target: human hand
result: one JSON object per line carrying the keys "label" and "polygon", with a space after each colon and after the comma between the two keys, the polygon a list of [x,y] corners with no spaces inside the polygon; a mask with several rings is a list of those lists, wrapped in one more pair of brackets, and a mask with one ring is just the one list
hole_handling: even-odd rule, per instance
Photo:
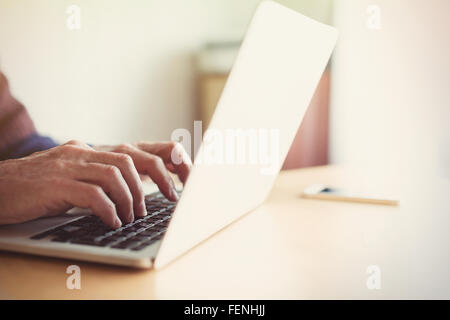
{"label": "human hand", "polygon": [[177,175],[183,184],[185,183],[192,167],[192,163],[188,155],[185,151],[181,144],[170,141],[168,142],[158,142],[154,143],[148,142],[142,142],[131,144],[123,144],[116,146],[94,146],[95,150],[111,152],[125,154],[131,157],[134,163],[136,169],[140,174],[147,175],[157,184],[160,190],[165,197],[172,201],[178,200],[178,195],[175,189],[173,180],[168,173],[168,171]]}
{"label": "human hand", "polygon": [[[135,145],[123,145],[115,147],[100,147],[96,150],[83,143],[72,141],[66,144],[22,158],[0,162],[0,224],[24,222],[43,216],[55,215],[66,211],[75,206],[83,208],[88,208],[106,224],[113,228],[119,228],[121,224],[133,221],[135,216],[144,216],[146,212],[144,201],[144,194],[138,172],[149,174],[158,185],[165,196],[172,200],[176,200],[176,193],[172,193],[173,182],[168,175],[166,169],[178,174],[184,183],[190,170],[190,162],[174,164],[167,158],[168,154],[181,152],[183,160],[186,156],[183,150],[177,144],[171,143],[141,144],[145,151]],[[149,153],[145,157],[143,153]]]}

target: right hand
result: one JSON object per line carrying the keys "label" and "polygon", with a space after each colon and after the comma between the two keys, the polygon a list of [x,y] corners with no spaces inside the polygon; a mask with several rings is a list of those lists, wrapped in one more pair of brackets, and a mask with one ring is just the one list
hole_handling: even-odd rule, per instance
{"label": "right hand", "polygon": [[19,159],[9,160],[0,162],[0,224],[9,224],[27,221],[43,216],[50,216],[63,213],[73,207],[88,208],[106,224],[113,228],[119,228],[124,223],[132,222],[135,216],[141,217],[146,215],[143,190],[141,180],[131,157],[125,154],[101,151],[96,151],[87,145],[74,141],[66,144]]}

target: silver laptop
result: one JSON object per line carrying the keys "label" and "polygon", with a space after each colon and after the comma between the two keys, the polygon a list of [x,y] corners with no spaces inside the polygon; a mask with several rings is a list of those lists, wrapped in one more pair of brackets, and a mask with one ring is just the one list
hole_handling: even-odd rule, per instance
{"label": "silver laptop", "polygon": [[10,251],[128,266],[140,268],[162,267],[262,203],[270,191],[307,108],[337,40],[337,31],[333,28],[316,22],[272,1],[264,1],[259,6],[251,22],[209,127],[198,150],[191,173],[177,203],[170,202],[157,192],[146,197],[148,215],[116,230],[112,230],[102,224],[97,217],[76,209],[56,217],[38,219],[30,222],[0,227],[0,249]]}

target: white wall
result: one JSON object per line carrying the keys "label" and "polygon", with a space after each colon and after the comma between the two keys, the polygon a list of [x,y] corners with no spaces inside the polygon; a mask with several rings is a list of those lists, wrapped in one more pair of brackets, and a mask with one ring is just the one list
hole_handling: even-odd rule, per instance
{"label": "white wall", "polygon": [[[401,173],[412,176],[420,174],[427,175],[450,176],[450,39],[449,35],[450,25],[450,0],[423,0],[339,0],[334,3],[335,24],[340,30],[340,40],[334,55],[331,106],[331,158],[333,162],[357,165],[391,182]],[[381,29],[375,30],[366,27],[368,5],[378,5],[381,11]]]}
{"label": "white wall", "polygon": [[[0,67],[10,80],[13,92],[28,108],[38,128],[44,133],[52,135],[61,141],[74,138],[95,143],[110,143],[148,139],[168,140],[173,129],[181,127],[191,128],[195,105],[195,75],[194,54],[205,42],[240,39],[259,0],[77,0],[0,0]],[[322,20],[328,18],[328,1],[323,0],[316,2],[293,0],[280,0],[286,4],[297,8]],[[81,8],[81,29],[76,31],[66,28],[66,8],[73,3]]]}
{"label": "white wall", "polygon": [[[76,1],[42,0],[36,1],[16,0],[2,1],[0,38],[2,67],[10,79],[14,92],[26,105],[40,129],[62,140],[74,138],[95,142],[111,142],[146,139],[167,139],[172,128],[188,126],[192,119],[194,77],[192,55],[195,49],[207,38],[225,34],[228,21],[216,17],[221,12],[221,5],[203,6],[207,1],[196,0],[187,2],[179,0],[153,1],[110,1],[90,0]],[[66,26],[66,9],[72,3],[81,7],[81,31],[71,31]]]}

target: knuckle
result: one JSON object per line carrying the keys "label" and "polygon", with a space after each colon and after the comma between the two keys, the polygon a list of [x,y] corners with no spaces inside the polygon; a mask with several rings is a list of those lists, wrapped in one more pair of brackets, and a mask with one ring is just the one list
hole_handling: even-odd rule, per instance
{"label": "knuckle", "polygon": [[132,159],[130,155],[126,154],[118,154],[119,161],[120,160],[124,162],[128,162],[131,163],[132,161]]}
{"label": "knuckle", "polygon": [[133,165],[133,161],[130,155],[122,153],[116,155],[117,161],[118,161],[122,164],[129,166]]}
{"label": "knuckle", "polygon": [[186,153],[186,152],[182,144],[178,142],[174,142],[173,146],[172,147],[172,152],[178,153],[182,155]]}
{"label": "knuckle", "polygon": [[102,201],[103,197],[103,191],[101,187],[96,185],[87,185],[85,188],[85,190],[89,198],[93,201]]}
{"label": "knuckle", "polygon": [[150,143],[146,141],[140,141],[136,143],[135,142],[135,146],[139,149],[143,149],[142,148],[149,145]]}
{"label": "knuckle", "polygon": [[181,143],[177,142],[176,149],[185,154],[187,154],[185,147]]}
{"label": "knuckle", "polygon": [[156,167],[160,167],[160,166],[164,165],[163,161],[160,157],[154,156],[149,159],[149,161],[152,165]]}
{"label": "knuckle", "polygon": [[134,147],[130,144],[126,143],[122,144],[121,144],[117,146],[116,150],[119,152],[126,152],[132,149]]}
{"label": "knuckle", "polygon": [[55,151],[57,151],[57,152],[62,154],[67,153],[68,149],[69,149],[69,145],[62,145],[60,146],[56,148],[55,147]]}
{"label": "knuckle", "polygon": [[174,141],[170,141],[167,143],[170,148],[172,149],[177,148],[180,144],[178,142]]}
{"label": "knuckle", "polygon": [[58,171],[65,171],[67,165],[65,161],[60,159],[55,159],[49,163],[55,169]]}
{"label": "knuckle", "polygon": [[111,176],[111,177],[115,178],[119,177],[120,173],[120,171],[116,166],[110,165],[104,165],[103,168],[105,175]]}
{"label": "knuckle", "polygon": [[60,153],[63,154],[68,154],[73,153],[79,150],[78,149],[78,148],[73,145],[71,145],[65,144],[67,145],[63,145],[59,147],[58,148]]}
{"label": "knuckle", "polygon": [[186,160],[187,156],[187,154],[184,148],[180,143],[176,142],[175,143],[175,144],[171,151],[171,156],[173,161],[174,160],[179,163],[180,163],[185,160]]}
{"label": "knuckle", "polygon": [[65,144],[68,145],[75,145],[80,146],[84,145],[84,143],[78,140],[77,140],[74,139],[69,141]]}

